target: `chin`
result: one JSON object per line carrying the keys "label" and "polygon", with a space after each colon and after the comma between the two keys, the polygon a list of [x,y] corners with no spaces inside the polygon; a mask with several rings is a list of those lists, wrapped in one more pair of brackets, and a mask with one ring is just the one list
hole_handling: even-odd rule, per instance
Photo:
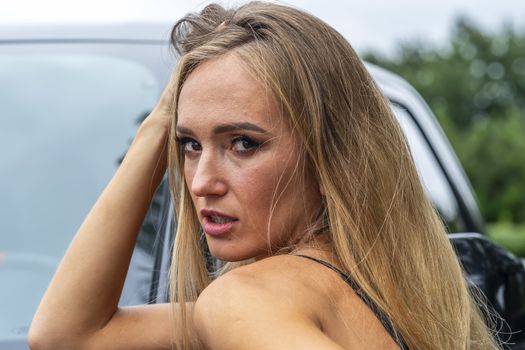
{"label": "chin", "polygon": [[215,244],[211,242],[208,242],[208,245],[210,253],[213,257],[222,261],[229,262],[237,262],[246,260],[250,259],[254,259],[258,260],[270,255],[267,249],[253,249],[253,247],[250,249],[244,249],[241,247],[237,247],[234,245]]}

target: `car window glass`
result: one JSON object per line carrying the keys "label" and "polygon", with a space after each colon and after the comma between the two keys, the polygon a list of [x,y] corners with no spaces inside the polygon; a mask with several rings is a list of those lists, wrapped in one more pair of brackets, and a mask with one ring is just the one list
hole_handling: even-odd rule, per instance
{"label": "car window glass", "polygon": [[44,54],[36,55],[11,54],[0,56],[0,165],[0,278],[2,287],[0,291],[0,340],[19,335],[23,339],[38,303],[70,241],[98,196],[110,179],[136,131],[139,121],[155,106],[160,90],[159,84],[149,70],[134,62],[108,56],[75,54]]}
{"label": "car window glass", "polygon": [[392,107],[397,118],[407,138],[416,166],[419,176],[426,191],[450,231],[456,231],[460,225],[458,206],[449,184],[441,168],[427,142],[410,114],[406,110],[394,104]]}

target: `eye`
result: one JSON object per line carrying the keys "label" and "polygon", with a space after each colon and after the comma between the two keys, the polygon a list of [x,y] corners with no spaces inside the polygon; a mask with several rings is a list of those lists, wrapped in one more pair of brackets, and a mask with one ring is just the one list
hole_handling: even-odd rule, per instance
{"label": "eye", "polygon": [[184,152],[185,153],[193,153],[201,151],[202,149],[201,145],[196,141],[193,139],[186,137],[182,137],[184,138],[177,138],[177,142],[180,146],[180,147]]}
{"label": "eye", "polygon": [[255,150],[260,147],[260,143],[248,137],[244,136],[239,136],[241,137],[237,137],[232,140],[232,149],[237,152],[242,153],[247,153]]}

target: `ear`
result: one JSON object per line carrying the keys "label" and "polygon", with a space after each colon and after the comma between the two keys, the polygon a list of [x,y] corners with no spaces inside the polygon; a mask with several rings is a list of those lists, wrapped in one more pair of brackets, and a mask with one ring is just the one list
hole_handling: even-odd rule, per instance
{"label": "ear", "polygon": [[325,192],[324,187],[322,184],[319,184],[319,191],[322,196],[325,196]]}

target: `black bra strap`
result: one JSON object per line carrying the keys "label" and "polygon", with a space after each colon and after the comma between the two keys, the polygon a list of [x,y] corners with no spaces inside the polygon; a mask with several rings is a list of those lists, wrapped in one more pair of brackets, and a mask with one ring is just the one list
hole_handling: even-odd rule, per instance
{"label": "black bra strap", "polygon": [[362,290],[356,282],[347,275],[337,268],[327,262],[305,255],[297,254],[297,256],[309,259],[325,266],[338,273],[341,277],[354,291],[360,298],[373,312],[379,320],[385,329],[396,342],[399,346],[401,350],[408,350],[408,348],[404,342],[400,334],[396,332],[393,325],[391,321],[383,312]]}

